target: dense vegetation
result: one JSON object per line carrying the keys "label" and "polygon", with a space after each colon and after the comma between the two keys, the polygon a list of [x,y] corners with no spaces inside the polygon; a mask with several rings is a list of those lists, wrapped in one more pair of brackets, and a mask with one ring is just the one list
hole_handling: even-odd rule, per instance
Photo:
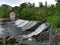
{"label": "dense vegetation", "polygon": [[44,6],[40,1],[39,3],[39,7],[35,7],[35,4],[34,3],[32,4],[28,2],[29,3],[24,3],[20,4],[20,6],[11,7],[11,6],[4,4],[1,6],[0,7],[0,18],[5,18],[9,17],[9,13],[12,11],[14,11],[17,15],[19,18],[24,19],[33,20],[37,20],[41,21],[44,20],[50,22],[53,26],[53,28],[59,28],[60,26],[60,0],[56,0],[57,4],[56,2],[56,5],[53,5],[47,6],[47,2],[46,1]]}

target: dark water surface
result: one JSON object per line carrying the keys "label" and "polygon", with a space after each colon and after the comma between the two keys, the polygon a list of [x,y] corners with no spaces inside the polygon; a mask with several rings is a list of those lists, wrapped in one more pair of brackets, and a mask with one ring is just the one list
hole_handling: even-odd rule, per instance
{"label": "dark water surface", "polygon": [[16,27],[16,26],[13,21],[13,23],[7,23],[6,21],[5,25],[3,22],[3,25],[1,21],[0,23],[0,30],[1,34],[0,32],[0,38],[3,37],[3,38],[7,36],[11,36],[14,37],[18,35],[23,34],[21,30],[23,28],[20,27]]}

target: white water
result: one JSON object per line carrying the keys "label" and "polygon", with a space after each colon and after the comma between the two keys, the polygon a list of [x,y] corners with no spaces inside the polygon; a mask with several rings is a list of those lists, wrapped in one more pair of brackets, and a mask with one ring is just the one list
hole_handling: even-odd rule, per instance
{"label": "white water", "polygon": [[22,27],[28,23],[29,23],[29,21],[25,21],[25,22],[19,25],[18,26],[18,27]]}
{"label": "white water", "polygon": [[31,21],[18,19],[18,20],[15,21],[15,23],[17,26],[18,27],[22,27],[22,31],[29,29],[38,23],[37,21]]}
{"label": "white water", "polygon": [[[38,23],[34,21],[33,21],[27,26],[28,28],[27,29],[31,28],[32,27]],[[29,25],[30,25],[30,26],[29,27]]]}
{"label": "white water", "polygon": [[25,21],[26,20],[24,20],[19,19],[14,22],[16,23],[14,24],[19,25]]}
{"label": "white water", "polygon": [[48,27],[46,23],[41,24],[34,32],[33,32],[27,35],[23,35],[23,37],[28,38],[28,37],[32,37],[33,35],[37,35],[42,32],[42,31]]}
{"label": "white water", "polygon": [[29,29],[38,23],[36,21],[32,21],[30,22],[25,26],[23,27],[23,31],[27,29]]}
{"label": "white water", "polygon": [[[36,24],[37,24],[37,21],[30,21],[32,22],[25,20],[20,20],[20,19],[16,21],[15,22],[16,25],[25,29],[29,29],[30,28]],[[37,35],[42,32],[42,31],[48,27],[48,23],[44,23],[40,25],[36,30],[31,33],[30,33],[27,35],[23,35],[24,38],[28,38],[34,36],[32,35]],[[4,30],[1,26],[1,23],[0,25],[0,35],[4,34],[3,33],[3,29]],[[23,23],[22,24],[22,22],[23,22]],[[18,32],[17,31],[17,33],[18,33]],[[19,31],[19,33],[20,33],[20,32]]]}

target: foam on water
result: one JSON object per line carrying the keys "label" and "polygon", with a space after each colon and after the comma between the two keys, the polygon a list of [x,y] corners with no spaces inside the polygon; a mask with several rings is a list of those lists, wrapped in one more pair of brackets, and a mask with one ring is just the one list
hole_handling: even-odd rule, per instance
{"label": "foam on water", "polygon": [[28,21],[26,21],[20,25],[18,25],[18,27],[22,27],[28,23],[30,22]]}
{"label": "foam on water", "polygon": [[38,23],[34,21],[30,21],[27,25],[23,27],[23,31],[27,29],[29,29]]}
{"label": "foam on water", "polygon": [[19,25],[25,21],[26,20],[24,20],[19,19],[14,22],[16,23],[14,24]]}
{"label": "foam on water", "polygon": [[31,21],[19,19],[15,21],[15,23],[17,26],[18,27],[22,27],[22,31],[29,29],[38,23],[37,21]]}
{"label": "foam on water", "polygon": [[47,28],[47,27],[46,23],[44,23],[40,25],[36,30],[31,33],[27,35],[23,35],[23,37],[28,38],[28,37],[32,37],[33,35],[37,35],[43,31],[43,30]]}

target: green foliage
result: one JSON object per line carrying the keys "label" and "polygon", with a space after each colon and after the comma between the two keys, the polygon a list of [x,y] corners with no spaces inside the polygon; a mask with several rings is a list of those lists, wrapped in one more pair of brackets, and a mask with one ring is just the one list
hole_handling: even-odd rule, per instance
{"label": "green foliage", "polygon": [[4,45],[15,45],[12,43],[7,43]]}
{"label": "green foliage", "polygon": [[25,19],[27,18],[28,19],[33,19],[35,17],[33,17],[35,13],[36,13],[34,8],[25,8],[23,9],[22,9],[21,13],[21,17]]}
{"label": "green foliage", "polygon": [[0,18],[4,18],[9,17],[10,10],[11,11],[12,11],[16,13],[18,16],[19,14],[19,18],[30,20],[36,20],[43,21],[44,20],[50,22],[53,26],[53,28],[59,28],[60,26],[60,0],[55,0],[57,1],[56,5],[47,6],[47,2],[46,1],[44,6],[42,2],[39,2],[39,7],[35,7],[35,6],[34,2],[32,5],[30,2],[26,3],[19,4],[21,5],[19,6],[12,7],[8,5],[3,4],[5,5],[0,6]]}
{"label": "green foliage", "polygon": [[39,7],[42,8],[43,7],[43,3],[41,2],[39,2]]}
{"label": "green foliage", "polygon": [[2,18],[9,17],[10,10],[10,6],[8,5],[3,4],[0,8],[0,18]]}
{"label": "green foliage", "polygon": [[47,21],[50,22],[53,26],[53,28],[59,28],[60,26],[60,16],[56,15],[55,17],[55,15],[53,16],[47,17]]}
{"label": "green foliage", "polygon": [[20,7],[21,9],[26,8],[28,7],[27,3],[23,3],[19,5],[21,6]]}

